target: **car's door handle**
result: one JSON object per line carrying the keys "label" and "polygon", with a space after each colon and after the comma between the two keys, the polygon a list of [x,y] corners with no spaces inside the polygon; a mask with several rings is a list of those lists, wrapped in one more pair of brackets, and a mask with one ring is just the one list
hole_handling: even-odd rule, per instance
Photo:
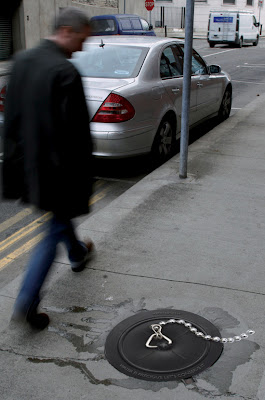
{"label": "car's door handle", "polygon": [[178,88],[172,88],[172,92],[175,93],[179,92],[181,90]]}
{"label": "car's door handle", "polygon": [[198,87],[203,87],[203,84],[199,82],[197,84]]}

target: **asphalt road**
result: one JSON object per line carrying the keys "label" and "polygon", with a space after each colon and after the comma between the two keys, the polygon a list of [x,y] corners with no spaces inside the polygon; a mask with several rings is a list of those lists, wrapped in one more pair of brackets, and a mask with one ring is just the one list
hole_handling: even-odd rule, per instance
{"label": "asphalt road", "polygon": [[229,73],[232,79],[233,87],[233,94],[232,115],[239,109],[245,106],[253,100],[257,96],[265,92],[265,63],[264,58],[265,38],[261,38],[257,47],[251,45],[240,48],[233,48],[226,45],[217,45],[211,49],[205,40],[194,40],[194,48],[204,57],[208,64],[217,64],[221,66],[223,70]]}
{"label": "asphalt road", "polygon": [[[265,39],[262,38],[257,47],[245,45],[242,49],[219,45],[211,49],[205,40],[194,40],[194,47],[205,59],[208,64],[218,64],[231,75],[233,86],[233,94],[232,115],[265,91],[265,68],[264,55]],[[0,202],[0,273],[4,271],[6,276],[8,270],[8,266],[12,264],[12,260],[18,259],[30,249],[38,239],[42,228],[50,216],[42,213],[37,215],[27,208],[17,202]],[[95,213],[137,182],[150,172],[148,158],[144,157],[115,161],[98,161],[96,165],[96,178],[94,188],[94,194],[91,200],[91,213]],[[213,127],[214,123],[210,121],[193,130],[190,135],[190,140],[194,141]],[[86,216],[76,219],[77,225],[84,220]]]}

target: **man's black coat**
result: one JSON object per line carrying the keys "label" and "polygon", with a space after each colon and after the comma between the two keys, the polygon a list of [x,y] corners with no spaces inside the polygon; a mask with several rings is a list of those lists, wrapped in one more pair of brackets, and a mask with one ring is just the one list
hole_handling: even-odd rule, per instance
{"label": "man's black coat", "polygon": [[92,145],[89,127],[89,118],[80,75],[61,49],[53,41],[43,40],[39,46],[33,49],[20,53],[16,58],[8,88],[5,109],[4,142],[3,187],[3,197],[9,199],[18,199],[36,206],[41,209],[51,211],[57,215],[66,218],[72,218],[88,212],[88,204],[91,191],[91,183]]}

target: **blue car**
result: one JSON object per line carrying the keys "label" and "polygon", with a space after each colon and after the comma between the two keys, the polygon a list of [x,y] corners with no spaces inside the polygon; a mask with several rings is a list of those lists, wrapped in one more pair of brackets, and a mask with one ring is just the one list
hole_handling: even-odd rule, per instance
{"label": "blue car", "polygon": [[110,35],[139,35],[156,36],[152,25],[142,18],[137,15],[127,14],[114,14],[112,15],[105,15],[95,16],[91,18],[92,34],[93,36]]}

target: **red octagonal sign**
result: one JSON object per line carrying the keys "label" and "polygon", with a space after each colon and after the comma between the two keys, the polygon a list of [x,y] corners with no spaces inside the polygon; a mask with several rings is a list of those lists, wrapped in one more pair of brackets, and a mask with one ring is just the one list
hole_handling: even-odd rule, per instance
{"label": "red octagonal sign", "polygon": [[154,7],[154,0],[145,0],[145,8],[149,11],[151,11]]}

